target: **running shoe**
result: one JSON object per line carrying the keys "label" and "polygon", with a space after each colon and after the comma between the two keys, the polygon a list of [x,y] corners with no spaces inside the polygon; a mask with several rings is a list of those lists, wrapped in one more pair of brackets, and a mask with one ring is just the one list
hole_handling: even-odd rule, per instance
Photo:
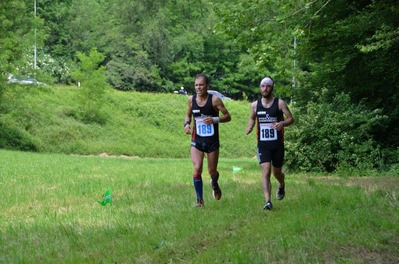
{"label": "running shoe", "polygon": [[197,202],[196,207],[204,207],[204,200],[202,199],[197,199]]}
{"label": "running shoe", "polygon": [[263,209],[266,210],[272,210],[273,206],[271,202],[270,201],[266,203]]}
{"label": "running shoe", "polygon": [[285,189],[278,188],[278,190],[276,194],[276,198],[279,200],[282,200],[285,196]]}
{"label": "running shoe", "polygon": [[220,200],[222,195],[222,192],[219,186],[217,185],[219,184],[213,185],[213,182],[211,178],[210,183],[211,184],[213,191],[212,189],[212,194],[213,196],[216,200]]}

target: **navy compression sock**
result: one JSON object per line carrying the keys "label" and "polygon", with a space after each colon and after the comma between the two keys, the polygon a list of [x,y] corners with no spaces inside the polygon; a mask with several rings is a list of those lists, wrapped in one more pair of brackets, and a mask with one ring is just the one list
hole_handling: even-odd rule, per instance
{"label": "navy compression sock", "polygon": [[201,174],[193,174],[193,181],[196,194],[197,195],[197,199],[203,199],[203,183]]}

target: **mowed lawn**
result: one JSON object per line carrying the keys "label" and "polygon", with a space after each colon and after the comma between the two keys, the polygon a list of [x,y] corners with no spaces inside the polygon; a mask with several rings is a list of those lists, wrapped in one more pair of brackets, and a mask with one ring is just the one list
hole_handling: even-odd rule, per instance
{"label": "mowed lawn", "polygon": [[[286,198],[281,201],[274,200],[274,211],[263,211],[264,200],[260,185],[260,169],[255,159],[221,159],[219,164],[220,180],[223,195],[220,201],[213,200],[208,173],[204,173],[205,208],[194,208],[195,198],[192,182],[192,165],[190,159],[167,159],[133,158],[121,156],[80,156],[56,154],[41,154],[0,150],[0,184],[2,191],[0,254],[0,263],[339,263],[399,263],[399,207],[398,192],[399,180],[398,176],[348,177],[321,175],[299,175],[286,172],[287,189]],[[112,205],[101,206],[98,202],[108,188],[112,189]],[[238,166],[244,170],[233,173],[232,166]],[[273,194],[276,190],[276,181],[273,179]]]}

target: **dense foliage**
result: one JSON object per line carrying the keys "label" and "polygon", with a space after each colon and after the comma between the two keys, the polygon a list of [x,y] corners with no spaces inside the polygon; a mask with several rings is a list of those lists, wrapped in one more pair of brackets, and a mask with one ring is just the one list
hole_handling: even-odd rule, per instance
{"label": "dense foliage", "polygon": [[[398,160],[399,132],[397,124],[399,120],[398,113],[399,109],[398,102],[399,75],[397,69],[399,54],[399,4],[395,1],[362,1],[350,2],[341,0],[318,6],[312,10],[320,10],[318,16],[313,19],[303,46],[300,50],[302,67],[307,68],[303,79],[304,84],[300,85],[296,97],[302,109],[301,113],[306,113],[310,101],[318,104],[321,109],[330,109],[330,112],[336,112],[335,116],[338,123],[330,128],[329,115],[320,122],[318,128],[333,131],[342,131],[338,140],[344,140],[347,135],[352,134],[356,136],[334,152],[348,168],[359,168],[360,164],[356,160],[360,155],[349,150],[354,143],[358,152],[364,152],[363,158],[367,158],[369,165],[381,169],[392,159]],[[336,96],[342,93],[349,95],[348,103],[335,104]],[[321,97],[321,90],[326,90],[326,95]],[[366,160],[362,164],[368,164]]]}
{"label": "dense foliage", "polygon": [[[77,52],[88,54],[93,47],[106,56],[102,63],[106,68],[107,82],[116,89],[126,91],[133,91],[171,92],[183,86],[192,93],[192,77],[199,72],[205,72],[212,77],[213,85],[215,89],[223,91],[238,98],[242,96],[241,90],[256,84],[262,75],[253,70],[251,75],[239,74],[240,55],[246,53],[242,45],[238,45],[228,37],[215,34],[213,28],[217,19],[214,15],[209,1],[190,2],[184,1],[129,1],[115,0],[111,1],[93,0],[84,1],[74,0],[61,1],[45,0],[37,0],[37,14],[46,24],[39,30],[48,36],[39,51],[40,57],[46,56],[53,59],[53,68],[41,67],[42,71],[51,75],[57,83],[75,83],[79,80],[70,77],[69,70]],[[27,14],[31,11],[27,8]]]}
{"label": "dense foliage", "polygon": [[[264,75],[272,75],[276,80],[275,95],[295,104],[295,133],[287,134],[291,146],[287,154],[294,158],[286,162],[305,171],[332,171],[356,168],[385,168],[399,163],[398,91],[399,79],[397,64],[399,57],[399,2],[392,0],[375,1],[371,0],[352,1],[344,0],[289,1],[253,0],[152,1],[96,0],[36,0],[36,18],[31,0],[5,0],[0,3],[0,73],[5,79],[9,73],[26,76],[36,76],[49,83],[60,84],[83,84],[79,98],[83,98],[81,110],[72,114],[84,122],[95,119],[98,124],[104,123],[108,114],[101,110],[104,89],[108,87],[123,91],[158,92],[171,92],[184,85],[190,94],[193,90],[192,79],[197,73],[204,72],[211,77],[212,87],[236,99],[254,100],[258,95],[258,82]],[[1,114],[9,111],[1,97],[7,86],[0,83]],[[37,47],[37,70],[32,68],[34,43]],[[90,71],[83,69],[84,65],[90,65]]]}
{"label": "dense foliage", "polygon": [[[383,169],[387,164],[398,163],[399,155],[398,100],[399,76],[397,69],[399,54],[399,5],[397,1],[388,0],[380,1],[286,1],[277,3],[268,0],[240,1],[225,6],[217,5],[216,9],[221,18],[217,26],[221,32],[226,33],[248,48],[251,57],[255,59],[257,65],[266,67],[271,74],[278,77],[280,87],[285,87],[292,79],[292,89],[279,89],[289,95],[296,107],[296,132],[293,138],[292,152],[294,164],[306,171],[318,170],[322,171],[351,170],[369,167]],[[287,66],[294,59],[294,68]],[[289,48],[289,43],[294,43],[294,48]]]}

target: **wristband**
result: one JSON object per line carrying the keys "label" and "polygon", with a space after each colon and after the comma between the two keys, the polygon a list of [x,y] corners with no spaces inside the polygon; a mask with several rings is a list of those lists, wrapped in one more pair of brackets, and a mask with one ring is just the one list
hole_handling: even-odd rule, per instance
{"label": "wristband", "polygon": [[191,122],[189,121],[185,121],[184,123],[184,127],[186,127],[186,125],[190,125]]}
{"label": "wristband", "polygon": [[285,122],[283,121],[280,122],[284,128],[285,125]]}
{"label": "wristband", "polygon": [[213,123],[215,124],[220,122],[220,118],[218,117],[212,117]]}

